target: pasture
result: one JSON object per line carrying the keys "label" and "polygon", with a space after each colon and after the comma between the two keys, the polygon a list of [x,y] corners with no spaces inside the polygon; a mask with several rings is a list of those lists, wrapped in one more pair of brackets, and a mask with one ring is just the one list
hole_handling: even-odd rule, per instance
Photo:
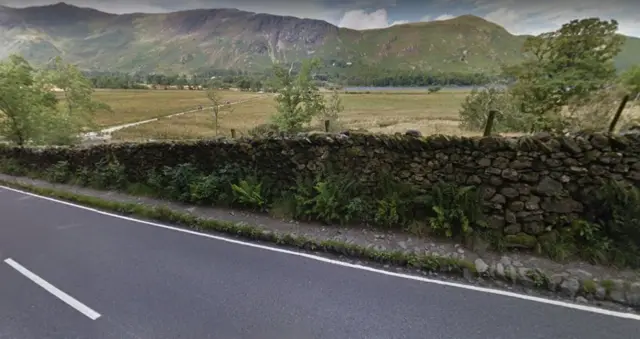
{"label": "pasture", "polygon": [[[108,104],[113,112],[105,111],[96,112],[95,121],[96,125],[101,128],[124,124],[161,117],[185,111],[195,110],[200,105],[210,105],[210,101],[208,100],[204,91],[190,90],[96,90],[92,96],[96,100]],[[265,96],[264,94],[234,91],[223,91],[222,96],[223,100],[234,102]]]}
{"label": "pasture", "polygon": [[[159,117],[157,121],[117,130],[111,134],[114,141],[140,141],[166,139],[195,139],[215,137],[213,113],[207,108],[210,104],[204,91],[174,90],[100,90],[95,92],[95,98],[110,105],[113,112],[97,112],[96,123],[102,128],[126,124]],[[471,136],[482,133],[459,130],[459,108],[468,92],[459,90],[443,91],[430,94],[426,91],[414,90],[398,92],[384,91],[377,92],[345,93],[341,95],[344,110],[340,115],[339,126],[333,126],[338,129],[363,129],[377,133],[392,133],[418,129],[423,135],[438,134]],[[223,112],[219,118],[218,135],[230,136],[232,129],[236,130],[238,136],[245,135],[250,129],[269,122],[276,109],[273,94],[246,92],[228,90],[220,92],[222,99],[233,103],[231,112]],[[639,116],[639,107],[630,103],[624,113],[624,117]],[[312,129],[322,130],[322,123],[318,120],[313,123]],[[606,103],[614,111],[616,102]],[[169,115],[192,110],[196,111],[173,116]],[[200,104],[205,107],[201,112],[196,110]]]}
{"label": "pasture", "polygon": [[[363,128],[372,132],[387,133],[403,132],[409,129],[416,129],[425,134],[441,133],[446,134],[460,134],[458,127],[458,111],[461,103],[468,93],[459,91],[444,91],[430,95],[425,91],[412,91],[410,92],[380,92],[345,94],[341,96],[344,110],[340,115],[339,128]],[[152,139],[190,139],[211,137],[215,135],[214,122],[210,109],[162,119],[157,121],[120,130],[112,134],[115,140],[137,141]],[[270,94],[262,94],[262,96],[250,101],[234,105],[232,112],[226,112],[219,117],[218,135],[230,135],[230,130],[235,129],[240,136],[255,126],[267,123],[276,110],[275,102]],[[315,121],[316,127],[320,130],[321,122]]]}

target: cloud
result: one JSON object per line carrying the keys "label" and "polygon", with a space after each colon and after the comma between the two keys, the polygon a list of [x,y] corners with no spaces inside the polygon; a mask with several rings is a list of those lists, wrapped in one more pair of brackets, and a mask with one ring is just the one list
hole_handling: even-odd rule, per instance
{"label": "cloud", "polygon": [[[13,7],[21,7],[38,6],[56,3],[62,1],[75,6],[94,8],[106,12],[118,14],[137,12],[156,13],[205,8],[235,8],[246,11],[279,15],[283,15],[323,20],[335,24],[339,23],[344,14],[354,10],[376,8],[382,8],[385,16],[387,11],[383,9],[394,7],[399,0],[303,0],[299,1],[287,0],[184,0],[180,1],[170,0],[45,0],[0,0],[0,5],[5,5]],[[391,24],[395,24],[407,21],[398,21]],[[390,24],[386,22],[385,27]]]}
{"label": "cloud", "polygon": [[640,10],[640,3],[636,0],[611,0],[607,1],[595,0],[570,0],[554,1],[542,0],[536,1],[514,0],[466,0],[473,3],[477,12],[486,19],[501,25],[511,32],[517,34],[537,34],[557,29],[563,24],[575,19],[598,17],[605,20],[616,19],[619,23],[620,32],[629,35],[640,36],[640,18],[636,15]]}
{"label": "cloud", "polygon": [[419,20],[420,22],[439,21],[447,20],[455,18],[456,16],[446,13],[434,17],[430,15],[427,15],[423,17]]}
{"label": "cloud", "polygon": [[360,30],[384,28],[395,25],[408,23],[410,21],[404,20],[398,20],[390,23],[387,11],[386,9],[380,9],[370,12],[363,10],[352,10],[345,12],[338,24],[338,26],[343,27]]}
{"label": "cloud", "polygon": [[411,22],[407,20],[396,20],[398,21],[394,21],[388,26],[392,26],[406,24]]}
{"label": "cloud", "polygon": [[343,16],[338,25],[344,27],[355,29],[366,29],[383,28],[389,26],[387,11],[384,9],[380,9],[373,12],[368,13],[364,10],[354,10],[346,12]]}
{"label": "cloud", "polygon": [[[505,8],[500,8],[485,15],[484,14],[484,18],[489,21],[496,23],[508,29],[521,30],[522,23],[525,18],[519,13],[517,11]],[[517,33],[524,33],[522,32],[514,32]]]}

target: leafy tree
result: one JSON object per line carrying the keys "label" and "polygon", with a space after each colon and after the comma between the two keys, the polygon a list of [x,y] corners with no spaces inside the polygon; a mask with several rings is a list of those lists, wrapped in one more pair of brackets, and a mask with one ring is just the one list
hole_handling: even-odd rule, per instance
{"label": "leafy tree", "polygon": [[222,97],[215,87],[210,85],[206,92],[207,97],[211,102],[212,106],[211,107],[214,119],[214,123],[215,135],[218,135],[219,122],[219,117],[224,113],[233,113],[233,107],[223,101]]}
{"label": "leafy tree", "polygon": [[442,91],[442,87],[440,86],[432,86],[428,88],[428,94],[436,93],[440,91],[441,89]]}
{"label": "leafy tree", "polygon": [[257,92],[261,90],[263,85],[261,81],[257,79],[253,79],[255,80],[251,81],[251,91]]}
{"label": "leafy tree", "polygon": [[323,120],[330,120],[330,128],[333,130],[339,127],[338,123],[339,119],[339,115],[344,109],[341,97],[339,91],[334,89],[330,97],[326,100],[322,114]]}
{"label": "leafy tree", "polygon": [[459,112],[461,120],[460,127],[467,130],[483,130],[486,124],[488,117],[490,111],[495,110],[497,113],[493,127],[493,132],[502,132],[522,130],[529,126],[531,122],[526,120],[527,116],[520,115],[515,99],[510,91],[495,86],[491,86],[480,90],[474,88],[462,104]]}
{"label": "leafy tree", "polygon": [[250,89],[251,87],[251,81],[246,78],[241,78],[236,84],[239,89],[243,91],[246,91]]}
{"label": "leafy tree", "polygon": [[57,57],[47,70],[40,72],[39,76],[42,82],[53,85],[62,91],[62,103],[55,112],[51,112],[43,122],[47,124],[50,132],[44,141],[48,143],[67,144],[72,143],[81,131],[96,128],[93,122],[95,112],[99,110],[110,111],[110,107],[102,102],[93,100],[92,96],[94,91],[91,81],[83,75],[81,71],[73,65],[64,63],[60,57]]}
{"label": "leafy tree", "polygon": [[563,25],[559,30],[527,38],[523,51],[529,55],[529,59],[519,65],[505,68],[505,75],[516,80],[511,90],[519,103],[522,113],[527,115],[530,122],[529,132],[540,130],[564,130],[565,122],[561,116],[562,109],[571,100],[588,96],[592,92],[601,90],[614,81],[616,73],[612,59],[619,53],[624,42],[624,37],[617,34],[618,24],[615,20],[603,21],[597,18],[575,20]]}
{"label": "leafy tree", "polygon": [[325,104],[324,97],[319,91],[312,79],[312,73],[319,65],[319,61],[315,59],[303,61],[298,75],[292,75],[292,68],[287,70],[277,64],[274,68],[274,72],[276,83],[277,93],[275,98],[278,112],[273,117],[274,124],[278,126],[280,130],[289,132],[298,131],[306,124],[310,123],[313,118],[325,111]]}
{"label": "leafy tree", "polygon": [[[7,60],[0,62],[0,134],[8,140],[22,146],[28,143],[45,144],[66,144],[74,142],[77,138],[82,127],[91,126],[91,117],[89,113],[99,108],[108,107],[91,100],[92,89],[91,82],[84,77],[74,66],[64,65],[60,59],[56,59],[49,69],[35,70],[22,56],[12,55]],[[55,87],[60,88],[62,92],[62,103],[51,89]]]}
{"label": "leafy tree", "polygon": [[9,141],[22,146],[42,135],[46,130],[43,121],[56,110],[57,100],[54,94],[49,91],[45,83],[36,80],[36,72],[22,56],[12,55],[7,60],[0,62],[0,135]]}
{"label": "leafy tree", "polygon": [[622,84],[630,93],[632,98],[636,100],[640,97],[640,65],[636,65],[621,75],[621,80]]}

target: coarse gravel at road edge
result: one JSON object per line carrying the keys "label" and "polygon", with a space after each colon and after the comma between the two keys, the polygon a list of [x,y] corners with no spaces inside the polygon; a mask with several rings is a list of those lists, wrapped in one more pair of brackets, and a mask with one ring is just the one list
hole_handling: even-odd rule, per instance
{"label": "coarse gravel at road edge", "polygon": [[[466,284],[509,290],[530,295],[534,293],[553,300],[569,300],[578,307],[587,304],[594,304],[600,307],[628,313],[637,313],[640,293],[640,284],[634,281],[614,280],[601,280],[580,269],[572,276],[562,276],[550,275],[538,269],[508,266],[503,256],[502,263],[487,263],[480,258],[472,261],[455,257],[414,253],[409,251],[390,250],[378,245],[363,245],[336,237],[318,237],[305,232],[284,232],[270,227],[238,212],[229,212],[226,218],[213,218],[202,211],[206,208],[184,205],[141,197],[135,197],[115,192],[98,191],[82,187],[53,184],[39,180],[9,176],[1,174],[0,184],[28,191],[37,194],[56,198],[103,210],[167,222],[200,231],[219,232],[256,241],[270,242],[280,245],[333,255],[339,255],[349,260],[362,260],[371,264],[384,265],[385,269],[403,270],[413,274],[424,275],[434,279],[459,280]],[[511,267],[512,273],[495,272],[506,267]]]}

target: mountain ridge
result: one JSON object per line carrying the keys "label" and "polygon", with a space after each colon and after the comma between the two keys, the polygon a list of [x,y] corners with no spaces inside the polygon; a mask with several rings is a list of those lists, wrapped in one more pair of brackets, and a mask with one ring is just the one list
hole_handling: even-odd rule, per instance
{"label": "mountain ridge", "polygon": [[[336,67],[355,66],[430,72],[491,72],[497,70],[501,64],[518,62],[524,57],[521,48],[526,36],[513,35],[502,26],[473,15],[464,15],[448,20],[402,24],[380,29],[358,30],[338,27],[326,21],[243,11],[229,8],[188,10],[165,13],[143,13],[113,14],[86,7],[79,7],[61,2],[56,4],[19,8],[0,6],[0,42],[5,48],[0,53],[3,58],[12,53],[20,53],[35,64],[42,64],[58,55],[86,70],[139,72],[192,72],[197,70],[230,68],[250,70],[263,70],[275,63],[288,63],[315,56]],[[616,61],[618,67],[625,68],[639,62],[640,39],[628,37],[623,51]]]}

